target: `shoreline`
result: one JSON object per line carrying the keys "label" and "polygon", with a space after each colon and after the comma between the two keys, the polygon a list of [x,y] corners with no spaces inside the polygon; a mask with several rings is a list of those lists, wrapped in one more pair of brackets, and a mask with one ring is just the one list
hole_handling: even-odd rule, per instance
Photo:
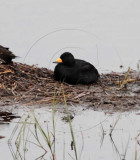
{"label": "shoreline", "polygon": [[118,111],[122,111],[120,112],[138,109],[140,108],[140,78],[139,74],[135,71],[129,71],[129,73],[119,73],[113,72],[105,74],[101,74],[99,82],[91,85],[71,85],[54,81],[53,76],[53,71],[49,70],[46,68],[39,68],[33,65],[31,66],[26,64],[18,63],[14,62],[14,63],[7,65],[0,64],[0,106],[4,106],[16,104],[29,105],[27,106],[36,105],[52,105],[55,96],[56,103],[64,104],[64,96],[63,94],[64,92],[68,105],[73,104],[84,104],[89,107],[95,110],[109,110],[113,112]]}

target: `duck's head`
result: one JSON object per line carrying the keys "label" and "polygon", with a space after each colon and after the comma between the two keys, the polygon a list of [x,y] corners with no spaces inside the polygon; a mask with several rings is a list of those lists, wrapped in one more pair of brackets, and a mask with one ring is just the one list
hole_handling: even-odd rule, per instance
{"label": "duck's head", "polygon": [[75,64],[75,60],[73,55],[71,53],[67,52],[66,52],[62,54],[59,59],[57,59],[55,63],[63,63],[65,65],[69,66],[73,66]]}

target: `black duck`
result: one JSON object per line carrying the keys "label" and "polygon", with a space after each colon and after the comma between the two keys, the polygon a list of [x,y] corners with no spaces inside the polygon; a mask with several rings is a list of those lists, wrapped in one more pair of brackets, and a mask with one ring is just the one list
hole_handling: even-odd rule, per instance
{"label": "black duck", "polygon": [[12,63],[12,59],[16,58],[16,57],[10,50],[9,52],[9,48],[5,47],[4,47],[0,45],[0,63],[7,64]]}
{"label": "black duck", "polygon": [[55,80],[62,82],[65,82],[71,84],[91,84],[97,82],[99,77],[99,74],[97,70],[93,65],[88,62],[84,61],[85,60],[75,59],[74,57],[71,53],[67,52],[64,52],[60,57],[55,63],[58,63],[55,68],[54,72],[54,76]]}

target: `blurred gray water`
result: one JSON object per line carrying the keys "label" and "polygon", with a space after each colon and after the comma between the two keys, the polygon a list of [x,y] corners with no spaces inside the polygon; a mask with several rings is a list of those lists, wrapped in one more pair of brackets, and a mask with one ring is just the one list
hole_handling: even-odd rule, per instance
{"label": "blurred gray water", "polygon": [[[140,148],[139,143],[140,137],[136,143],[136,138],[140,131],[139,123],[140,119],[140,112],[126,113],[128,112],[122,113],[118,113],[111,115],[100,112],[94,111],[90,109],[82,110],[82,107],[78,106],[76,108],[70,107],[70,113],[76,113],[72,122],[73,129],[76,142],[78,158],[81,154],[81,160],[86,160],[84,159],[92,160],[93,158],[97,160],[108,159],[118,160],[125,158],[128,160],[134,159],[136,155],[134,151],[137,151],[137,157],[139,157]],[[55,115],[56,128],[56,159],[63,159],[63,154],[65,151],[65,156],[67,160],[71,160],[69,154],[74,158],[74,152],[71,148],[71,140],[72,140],[69,127],[69,124],[62,120],[62,117],[65,115],[62,111],[62,105],[58,110]],[[0,140],[0,154],[2,159],[4,160],[8,159],[12,160],[12,153],[16,154],[17,150],[15,146],[15,141],[17,137],[20,130],[20,126],[15,134],[9,147],[7,143],[12,131],[16,125],[14,122],[18,121],[18,119],[13,121],[10,125],[1,125],[0,135],[7,137]],[[34,110],[37,118],[40,124],[47,134],[47,125],[51,133],[53,132],[52,119],[52,113],[51,108],[43,108]],[[43,154],[44,150],[32,143],[27,143],[25,155],[27,160],[33,160],[37,158]],[[50,153],[42,135],[38,130],[39,139],[41,143],[48,151],[44,157],[46,159],[50,159]],[[18,114],[23,115],[23,111],[27,114],[31,110],[26,108],[22,109],[15,110]],[[33,135],[29,131],[28,140],[37,144],[38,144]],[[22,139],[21,141],[21,146],[18,152],[23,156],[23,150]],[[30,124],[30,128],[33,132],[34,125]],[[113,126],[114,128],[112,133],[112,137],[109,135]],[[26,128],[28,131],[28,124]],[[114,126],[116,122],[116,126]],[[10,151],[12,148],[12,152]]]}
{"label": "blurred gray water", "polygon": [[[105,0],[107,1],[99,0],[94,0],[64,1],[65,0],[56,1],[34,0],[20,2],[17,0],[12,1],[8,0],[7,1],[1,0],[0,5],[0,21],[1,25],[0,34],[1,36],[0,41],[1,45],[10,47],[13,52],[22,58],[17,59],[18,62],[24,62],[25,55],[26,55],[32,45],[43,36],[47,34],[60,29],[62,31],[46,36],[33,46],[26,58],[25,62],[29,64],[39,64],[39,66],[48,67],[53,70],[54,64],[48,64],[60,56],[62,52],[71,51],[76,58],[84,59],[95,65],[101,72],[108,71],[123,71],[130,67],[136,70],[137,63],[140,58],[139,54],[140,48],[139,42],[140,40],[140,34],[139,30],[140,26],[140,12],[139,8],[140,4],[138,0],[133,1],[131,0],[124,1],[118,0]],[[91,34],[88,34],[78,31],[79,28]],[[124,69],[120,70],[120,65],[124,66]],[[75,31],[67,30],[69,29],[78,29]],[[52,56],[56,53],[56,56]]]}

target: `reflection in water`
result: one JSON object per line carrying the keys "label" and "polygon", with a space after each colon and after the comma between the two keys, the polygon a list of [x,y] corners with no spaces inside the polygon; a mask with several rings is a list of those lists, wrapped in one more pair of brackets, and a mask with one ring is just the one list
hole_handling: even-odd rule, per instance
{"label": "reflection in water", "polygon": [[[79,111],[72,121],[72,124],[74,132],[75,142],[76,140],[77,155],[78,159],[84,160],[87,156],[89,160],[93,157],[98,160],[103,159],[114,159],[112,160],[125,159],[130,160],[140,156],[139,151],[140,151],[139,140],[139,135],[140,131],[139,124],[140,116],[139,118],[139,113],[126,113],[110,115],[106,115],[102,112],[96,112],[92,110],[85,110],[83,111]],[[72,150],[72,140],[69,125],[67,122],[62,120],[64,114],[56,111],[55,118],[55,135],[54,133],[52,119],[52,113],[47,111],[45,107],[44,109],[36,109],[35,114],[37,119],[35,120],[32,114],[26,115],[21,118],[18,123],[11,123],[11,128],[6,128],[2,135],[4,135],[7,137],[3,143],[7,143],[7,139],[9,139],[8,143],[11,154],[4,155],[2,152],[1,154],[4,160],[6,156],[12,157],[13,155],[13,159],[24,159],[28,160],[37,159],[50,159],[51,156],[53,159],[55,154],[56,159],[63,159],[64,156],[68,160],[75,157],[74,150]],[[6,151],[6,146],[2,149]],[[10,129],[11,132],[6,133]],[[0,130],[0,134],[2,133]]]}

